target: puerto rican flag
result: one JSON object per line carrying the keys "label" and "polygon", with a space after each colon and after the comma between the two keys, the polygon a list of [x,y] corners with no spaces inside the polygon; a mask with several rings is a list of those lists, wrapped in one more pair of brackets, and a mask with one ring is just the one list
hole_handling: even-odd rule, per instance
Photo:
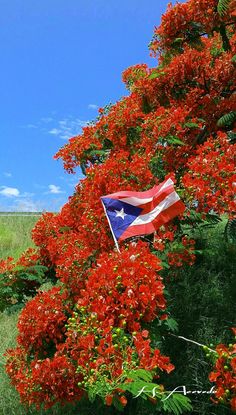
{"label": "puerto rican flag", "polygon": [[169,178],[157,186],[155,186],[151,189],[143,192],[123,191],[111,194],[101,197],[102,203],[117,247],[118,246],[118,242],[130,237],[141,235],[150,234],[163,225],[178,215],[184,212],[185,206],[178,195],[175,190],[173,181]]}

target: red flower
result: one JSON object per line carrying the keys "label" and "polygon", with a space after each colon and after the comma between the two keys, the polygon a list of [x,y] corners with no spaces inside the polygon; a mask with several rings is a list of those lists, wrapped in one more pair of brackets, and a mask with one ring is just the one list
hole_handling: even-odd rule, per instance
{"label": "red flower", "polygon": [[113,397],[112,395],[107,395],[105,399],[105,402],[107,406],[111,406],[112,405]]}

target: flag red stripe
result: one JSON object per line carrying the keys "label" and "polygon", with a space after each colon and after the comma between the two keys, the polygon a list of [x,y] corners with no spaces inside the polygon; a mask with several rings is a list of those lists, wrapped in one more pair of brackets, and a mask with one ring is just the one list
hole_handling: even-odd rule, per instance
{"label": "flag red stripe", "polygon": [[171,179],[168,179],[166,180],[160,184],[155,186],[152,188],[146,191],[142,192],[127,191],[123,191],[115,193],[109,194],[105,196],[104,197],[116,199],[120,199],[128,197],[136,197],[141,199],[154,197],[160,190],[165,184],[168,180],[169,180],[170,184],[170,186],[173,185],[173,181]]}
{"label": "flag red stripe", "polygon": [[141,215],[143,215],[148,213],[151,211],[170,194],[174,191],[174,187],[172,185],[168,187],[163,191],[156,196],[158,197],[153,197],[153,199],[152,201],[145,204],[140,205],[139,207],[143,209],[141,213]]}
{"label": "flag red stripe", "polygon": [[168,222],[179,214],[183,213],[185,209],[185,206],[181,200],[179,200],[169,207],[161,212],[156,218],[156,219],[151,222],[147,223],[143,225],[134,225],[133,227],[131,224],[121,236],[119,239],[119,241],[133,236],[137,236],[146,234],[150,234],[152,233],[161,226]]}

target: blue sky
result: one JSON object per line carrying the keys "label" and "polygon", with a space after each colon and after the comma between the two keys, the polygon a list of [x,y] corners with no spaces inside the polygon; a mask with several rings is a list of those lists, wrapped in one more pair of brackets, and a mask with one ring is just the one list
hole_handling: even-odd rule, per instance
{"label": "blue sky", "polygon": [[124,69],[134,64],[145,63],[155,66],[157,62],[149,57],[148,44],[151,39],[154,26],[159,24],[161,15],[165,11],[168,1],[162,0],[45,0],[38,1],[25,0],[1,0],[0,28],[1,83],[0,134],[0,211],[12,211],[59,210],[73,192],[74,186],[81,178],[79,171],[75,176],[64,173],[61,161],[53,161],[53,156],[69,137],[79,133],[83,124],[97,117],[97,108],[116,101],[123,95],[127,93],[121,81],[121,74]]}

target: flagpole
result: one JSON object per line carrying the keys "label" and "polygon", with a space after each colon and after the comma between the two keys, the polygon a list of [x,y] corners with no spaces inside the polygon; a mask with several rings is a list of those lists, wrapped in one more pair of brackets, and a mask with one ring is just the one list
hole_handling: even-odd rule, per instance
{"label": "flagpole", "polygon": [[105,214],[107,218],[110,228],[115,244],[116,247],[118,252],[120,253],[120,251],[119,247],[118,242],[115,236],[111,225],[110,220],[107,214],[105,206],[102,200],[101,198],[101,200],[104,210]]}

